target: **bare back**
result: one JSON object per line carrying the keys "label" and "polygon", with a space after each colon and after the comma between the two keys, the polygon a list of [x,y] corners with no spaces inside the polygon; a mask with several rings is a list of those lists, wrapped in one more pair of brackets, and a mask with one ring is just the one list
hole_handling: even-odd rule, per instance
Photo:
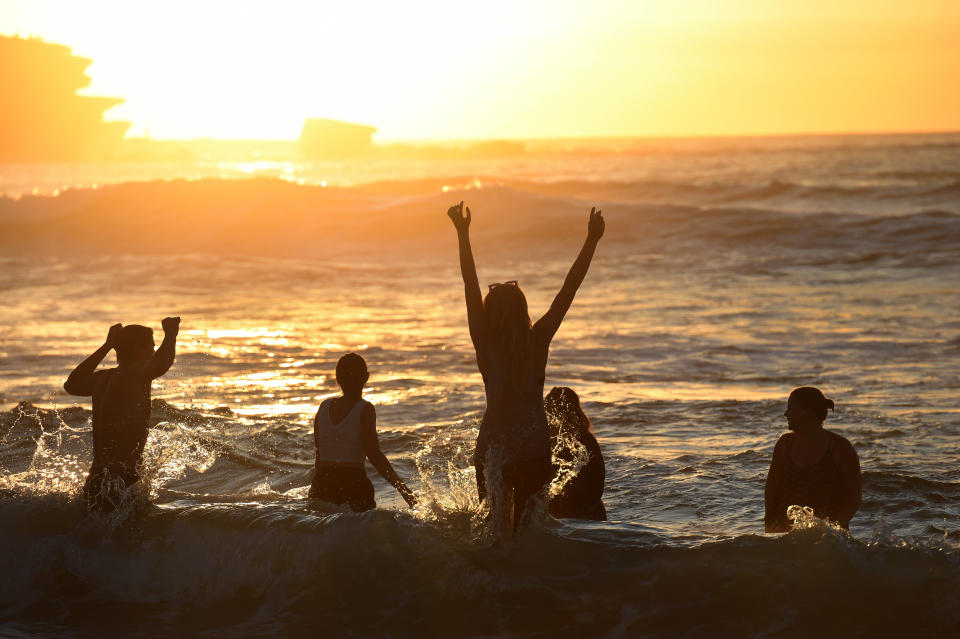
{"label": "bare back", "polygon": [[94,373],[92,398],[93,408],[92,426],[94,445],[93,469],[107,468],[114,472],[127,475],[136,474],[136,469],[140,462],[148,434],[151,396],[151,382],[140,376],[124,375],[117,367]]}

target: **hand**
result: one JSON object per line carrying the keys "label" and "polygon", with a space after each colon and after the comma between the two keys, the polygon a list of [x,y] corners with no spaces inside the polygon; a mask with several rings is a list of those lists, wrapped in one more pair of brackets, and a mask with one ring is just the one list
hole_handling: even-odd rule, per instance
{"label": "hand", "polygon": [[471,219],[471,213],[469,207],[466,208],[466,213],[464,216],[464,204],[462,200],[458,205],[453,206],[448,209],[447,214],[453,222],[459,234],[467,231],[469,227]]}
{"label": "hand", "polygon": [[605,229],[605,223],[602,215],[602,211],[593,207],[591,210],[588,225],[588,239],[598,240],[602,237]]}
{"label": "hand", "polygon": [[399,491],[402,497],[406,502],[409,506],[412,509],[416,508],[417,500],[413,493],[408,489],[404,490]]}
{"label": "hand", "polygon": [[176,336],[179,331],[180,317],[167,317],[162,320],[162,325],[165,335],[169,335]]}
{"label": "hand", "polygon": [[118,323],[109,327],[108,334],[105,344],[111,348],[115,348],[121,332],[122,328],[122,323]]}

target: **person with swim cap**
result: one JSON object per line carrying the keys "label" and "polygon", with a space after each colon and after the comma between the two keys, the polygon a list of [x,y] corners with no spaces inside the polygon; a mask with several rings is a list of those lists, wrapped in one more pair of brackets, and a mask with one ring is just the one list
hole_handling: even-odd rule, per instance
{"label": "person with swim cap", "polygon": [[[112,512],[129,493],[128,489],[140,479],[139,470],[148,434],[151,409],[151,385],[153,380],[165,374],[173,364],[180,317],[169,317],[162,320],[164,338],[159,348],[154,352],[153,330],[145,326],[116,324],[110,327],[105,343],[72,371],[64,385],[64,390],[71,395],[92,397],[93,462],[83,489],[90,511]],[[116,351],[118,367],[97,371],[97,367],[111,349]]]}
{"label": "person with swim cap", "polygon": [[780,437],[775,447],[766,482],[765,497],[765,532],[788,532],[792,525],[787,515],[787,509],[791,504],[811,508],[815,516],[833,522],[846,530],[861,502],[861,482],[859,458],[851,443],[845,438],[822,427],[829,410],[834,410],[834,402],[815,387],[802,387],[796,389],[789,395],[786,412],[789,431]]}
{"label": "person with swim cap", "polygon": [[575,518],[602,521],[607,519],[602,497],[605,479],[605,465],[599,444],[593,434],[591,422],[582,409],[578,395],[569,387],[553,387],[544,399],[544,403],[550,427],[555,472],[555,476],[562,472],[562,467],[573,463],[576,456],[573,446],[583,447],[588,459],[562,486],[559,493],[550,498],[549,511],[552,516],[559,518]]}
{"label": "person with swim cap", "polygon": [[357,353],[349,353],[340,358],[336,366],[336,379],[342,390],[342,396],[326,399],[321,403],[314,420],[314,441],[316,452],[315,471],[308,497],[337,505],[346,505],[356,512],[370,510],[376,507],[373,486],[365,472],[365,460],[369,459],[374,467],[399,493],[412,509],[417,499],[397,474],[380,448],[376,428],[376,413],[373,405],[360,396],[369,376],[365,360]]}

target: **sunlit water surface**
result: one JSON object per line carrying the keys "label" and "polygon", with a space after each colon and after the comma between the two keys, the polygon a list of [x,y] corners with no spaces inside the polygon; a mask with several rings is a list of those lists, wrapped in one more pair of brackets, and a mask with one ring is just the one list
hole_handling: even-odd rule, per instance
{"label": "sunlit water surface", "polygon": [[[639,156],[557,157],[473,166],[418,166],[419,176],[381,167],[376,186],[320,185],[318,167],[293,167],[301,186],[275,182],[172,182],[3,200],[0,223],[13,240],[2,244],[0,336],[0,507],[6,514],[1,568],[12,577],[0,590],[0,629],[44,635],[104,627],[84,610],[93,602],[114,616],[112,628],[150,635],[133,617],[148,618],[151,627],[238,636],[300,631],[318,622],[342,634],[534,635],[559,631],[608,636],[800,636],[815,609],[838,631],[858,635],[876,629],[941,632],[960,627],[957,605],[960,529],[960,375],[960,138],[916,137],[703,143]],[[582,241],[590,205],[602,205],[608,226],[588,276],[552,346],[546,386],[569,385],[579,393],[606,456],[608,523],[547,522],[508,545],[491,547],[477,505],[469,459],[483,407],[483,390],[467,334],[455,239],[444,207],[462,198],[472,205],[480,282],[519,279],[535,320],[549,305]],[[114,322],[158,324],[166,314],[183,317],[175,367],[154,385],[154,423],[146,463],[153,508],[103,520],[85,517],[76,496],[90,461],[89,405],[60,390],[71,368],[99,345]],[[850,439],[860,455],[865,495],[848,537],[821,524],[782,537],[762,535],[763,483],[790,389],[816,384],[838,403],[826,426]],[[423,501],[410,515],[395,492],[369,468],[383,512],[360,515],[313,512],[305,500],[312,464],[311,419],[321,400],[336,393],[334,363],[346,351],[361,352],[371,371],[366,397],[376,405],[381,446]],[[122,240],[83,252],[64,215],[120,220],[143,201],[142,223],[159,237],[182,238],[134,256]],[[180,203],[244,189],[225,214],[244,221],[236,233]],[[37,180],[37,167],[2,176],[10,195],[70,179]],[[314,197],[342,220],[345,226],[314,227]],[[902,585],[913,591],[909,624],[903,618]],[[104,168],[98,184],[125,180]],[[290,211],[264,212],[279,197]],[[378,584],[384,570],[396,586]],[[335,595],[340,607],[318,604]]]}

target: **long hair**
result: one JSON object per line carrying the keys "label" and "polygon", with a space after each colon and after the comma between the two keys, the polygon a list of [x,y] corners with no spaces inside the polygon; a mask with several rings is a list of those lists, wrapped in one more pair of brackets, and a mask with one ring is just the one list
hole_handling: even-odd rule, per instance
{"label": "long hair", "polygon": [[526,298],[520,288],[515,285],[498,285],[488,292],[483,303],[489,335],[493,346],[504,359],[507,365],[505,373],[508,385],[515,390],[520,389],[528,363],[531,340],[531,325]]}
{"label": "long hair", "polygon": [[582,409],[578,395],[570,387],[553,387],[544,400],[545,409],[551,422],[551,428],[555,424],[558,429],[566,429],[572,433],[583,432],[592,432],[592,423]]}

